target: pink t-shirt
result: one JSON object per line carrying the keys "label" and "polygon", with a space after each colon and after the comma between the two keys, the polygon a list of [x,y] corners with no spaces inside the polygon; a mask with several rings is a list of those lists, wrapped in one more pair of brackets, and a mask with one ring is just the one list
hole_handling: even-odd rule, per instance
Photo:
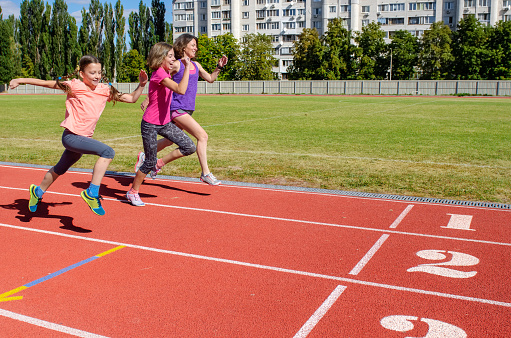
{"label": "pink t-shirt", "polygon": [[72,93],[67,95],[66,103],[66,112],[64,121],[59,125],[80,136],[92,137],[97,123],[104,109],[107,102],[110,102],[110,89],[108,85],[99,83],[93,91],[79,79],[72,79],[74,80],[64,82],[70,87]]}
{"label": "pink t-shirt", "polygon": [[170,107],[173,92],[167,87],[160,83],[166,78],[171,78],[171,75],[161,67],[152,73],[149,85],[148,95],[149,99],[149,104],[143,116],[143,120],[149,123],[157,125],[164,125],[170,122]]}

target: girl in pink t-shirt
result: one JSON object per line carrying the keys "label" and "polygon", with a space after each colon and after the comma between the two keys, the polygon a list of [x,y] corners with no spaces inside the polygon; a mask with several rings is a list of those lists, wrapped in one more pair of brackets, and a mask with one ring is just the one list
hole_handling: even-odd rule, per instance
{"label": "girl in pink t-shirt", "polygon": [[[137,168],[135,177],[131,187],[126,196],[132,205],[139,206],[146,205],[141,200],[138,192],[145,177],[152,171],[156,171],[156,167],[157,161],[165,161],[167,163],[181,157],[193,154],[196,150],[195,144],[183,131],[171,122],[170,117],[170,107],[173,92],[184,94],[188,86],[189,72],[191,61],[185,59],[185,72],[179,84],[173,81],[171,77],[170,70],[175,60],[174,53],[171,45],[163,42],[159,42],[152,47],[148,56],[148,65],[153,71],[149,84],[148,98],[150,96],[150,103],[143,116],[141,124],[141,131],[143,142],[145,157],[139,159],[139,163],[144,162]],[[157,158],[157,135],[159,134],[179,147],[159,160]]]}
{"label": "girl in pink t-shirt", "polygon": [[135,103],[142,93],[144,87],[148,80],[147,74],[142,70],[139,75],[139,86],[130,94],[121,94],[114,87],[101,83],[102,77],[102,69],[100,61],[94,56],[86,55],[79,60],[79,67],[75,73],[65,78],[73,77],[78,74],[81,78],[68,81],[50,80],[44,80],[29,78],[18,78],[10,81],[10,88],[14,89],[20,84],[28,84],[62,90],[67,93],[65,119],[60,125],[65,128],[61,139],[65,149],[58,163],[47,172],[39,186],[32,184],[30,188],[29,210],[35,213],[44,193],[58,177],[62,175],[85,154],[93,154],[99,156],[94,168],[89,188],[81,192],[81,196],[95,214],[104,216],[105,212],[100,203],[102,198],[99,194],[100,185],[108,166],[114,157],[115,153],[113,149],[99,141],[92,139],[95,127],[107,103],[113,100],[122,102]]}

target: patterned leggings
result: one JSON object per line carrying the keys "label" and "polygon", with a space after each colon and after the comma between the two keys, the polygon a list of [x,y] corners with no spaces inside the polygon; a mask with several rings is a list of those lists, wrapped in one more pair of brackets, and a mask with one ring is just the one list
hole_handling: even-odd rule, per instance
{"label": "patterned leggings", "polygon": [[182,155],[187,156],[192,154],[196,151],[196,147],[190,137],[174,124],[170,122],[164,125],[155,125],[142,120],[141,125],[141,132],[145,156],[145,161],[139,170],[145,174],[147,174],[154,169],[157,161],[157,135],[161,135],[178,146],[178,148]]}

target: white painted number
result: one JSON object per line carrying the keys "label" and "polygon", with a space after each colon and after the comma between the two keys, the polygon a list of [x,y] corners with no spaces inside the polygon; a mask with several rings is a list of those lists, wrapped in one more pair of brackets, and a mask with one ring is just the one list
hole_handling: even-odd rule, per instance
{"label": "white painted number", "polygon": [[[427,333],[423,338],[466,338],[467,336],[466,332],[460,328],[450,324],[433,319],[421,318],[420,320],[428,325],[428,329]],[[383,327],[389,330],[400,332],[406,332],[412,330],[414,327],[414,322],[420,321],[418,317],[401,315],[393,315],[382,318],[380,322]],[[404,338],[420,338],[418,337],[412,337],[408,336]]]}
{"label": "white painted number", "polygon": [[462,271],[450,268],[448,267],[460,267],[473,266],[479,264],[479,259],[471,255],[459,252],[439,250],[423,250],[416,253],[416,255],[424,259],[440,261],[448,259],[446,254],[452,255],[451,256],[450,260],[444,262],[436,263],[421,264],[415,267],[413,267],[407,270],[409,272],[424,272],[445,277],[456,278],[469,278],[476,275],[478,271]]}
{"label": "white painted number", "polygon": [[472,215],[471,215],[446,214],[451,216],[447,226],[441,226],[441,228],[443,228],[461,230],[475,231],[474,229],[470,229],[471,222],[473,217]]}

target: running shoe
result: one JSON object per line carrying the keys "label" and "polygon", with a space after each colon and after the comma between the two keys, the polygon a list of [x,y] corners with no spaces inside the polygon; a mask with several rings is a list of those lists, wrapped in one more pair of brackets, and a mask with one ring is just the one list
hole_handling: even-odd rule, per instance
{"label": "running shoe", "polygon": [[134,171],[135,173],[138,172],[138,171],[144,162],[145,160],[145,153],[140,151],[137,157],[137,161],[134,167]]}
{"label": "running shoe", "polygon": [[200,179],[201,181],[210,185],[214,185],[215,186],[221,184],[221,181],[217,180],[215,176],[211,173],[210,173],[206,175],[202,174],[201,175]]}
{"label": "running shoe", "polygon": [[140,197],[138,193],[134,194],[130,194],[128,191],[126,194],[126,197],[131,204],[135,206],[144,206],[145,204],[140,198]]}
{"label": "running shoe", "polygon": [[92,211],[93,212],[98,215],[105,215],[105,211],[101,205],[101,201],[100,200],[104,199],[100,196],[96,197],[92,197],[88,195],[86,190],[82,190],[81,195],[82,199],[86,202]]}
{"label": "running shoe", "polygon": [[30,212],[35,212],[37,209],[38,204],[39,204],[42,199],[43,198],[40,198],[36,195],[35,190],[37,187],[36,185],[32,184],[29,189],[30,195],[29,204],[29,208]]}
{"label": "running shoe", "polygon": [[149,174],[150,177],[154,180],[159,172],[161,171],[161,168],[159,169],[156,168],[156,165],[155,168],[152,170],[151,171]]}

